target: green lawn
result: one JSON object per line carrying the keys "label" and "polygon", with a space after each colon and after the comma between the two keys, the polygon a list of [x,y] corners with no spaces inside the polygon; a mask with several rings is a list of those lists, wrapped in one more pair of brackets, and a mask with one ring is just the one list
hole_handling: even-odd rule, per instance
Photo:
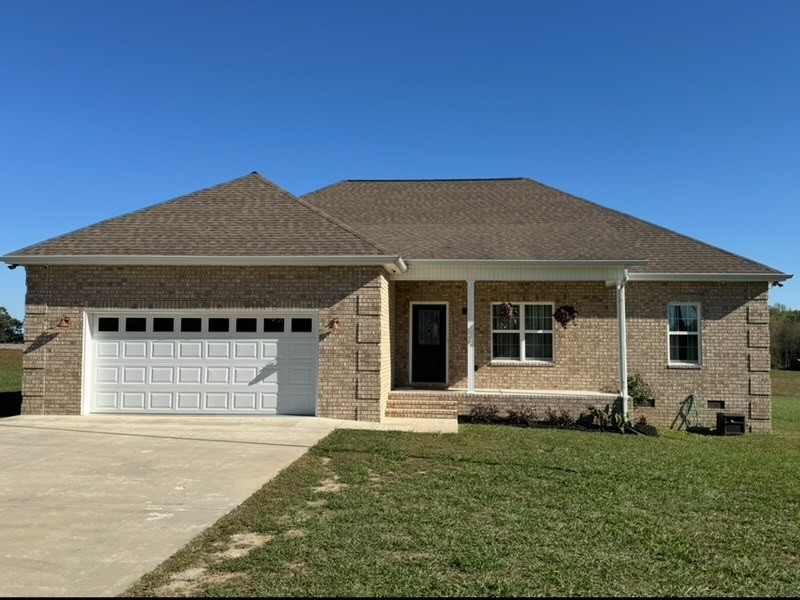
{"label": "green lawn", "polygon": [[778,374],[785,397],[774,400],[775,434],[719,437],[667,431],[657,438],[571,431],[466,425],[457,436],[339,430],[334,432],[278,477],[128,591],[129,595],[293,596],[572,595],[797,596],[800,591],[800,377]]}
{"label": "green lawn", "polygon": [[0,349],[0,417],[2,417],[18,414],[21,401],[22,367],[22,351],[18,350]]}

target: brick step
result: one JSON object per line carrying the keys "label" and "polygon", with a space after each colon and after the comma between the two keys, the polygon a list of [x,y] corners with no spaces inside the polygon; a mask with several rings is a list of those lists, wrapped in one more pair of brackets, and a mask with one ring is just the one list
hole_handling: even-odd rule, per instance
{"label": "brick step", "polygon": [[443,419],[453,419],[457,417],[456,411],[423,411],[401,410],[386,409],[385,417],[402,418],[420,418]]}
{"label": "brick step", "polygon": [[440,409],[453,410],[457,409],[458,403],[455,401],[450,401],[444,402],[439,400],[431,401],[405,400],[400,401],[398,400],[388,399],[387,407],[401,408]]}

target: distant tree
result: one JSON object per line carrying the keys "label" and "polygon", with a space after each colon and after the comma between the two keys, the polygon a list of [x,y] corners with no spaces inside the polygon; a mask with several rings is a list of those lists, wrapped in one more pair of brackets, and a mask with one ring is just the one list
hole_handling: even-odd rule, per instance
{"label": "distant tree", "polygon": [[770,346],[771,364],[773,368],[794,369],[800,369],[800,311],[794,311],[781,304],[770,307]]}
{"label": "distant tree", "polygon": [[0,306],[0,343],[23,343],[23,323],[10,315],[5,307]]}

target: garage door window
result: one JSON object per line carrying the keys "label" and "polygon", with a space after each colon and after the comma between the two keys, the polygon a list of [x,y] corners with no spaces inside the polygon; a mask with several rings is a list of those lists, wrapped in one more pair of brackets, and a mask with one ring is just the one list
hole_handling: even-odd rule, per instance
{"label": "garage door window", "polygon": [[181,318],[181,332],[200,332],[202,325],[202,319],[200,318],[188,317],[190,318]]}
{"label": "garage door window", "polygon": [[98,330],[102,332],[117,332],[119,329],[119,319],[115,317],[100,317],[98,321]]}
{"label": "garage door window", "polygon": [[285,323],[283,318],[264,318],[264,332],[276,333],[280,333],[284,332]]}
{"label": "garage door window", "polygon": [[312,320],[308,318],[293,318],[292,321],[291,329],[293,333],[303,333],[312,331]]}
{"label": "garage door window", "polygon": [[208,318],[208,332],[229,332],[229,319],[225,318]]}
{"label": "garage door window", "polygon": [[253,318],[236,318],[236,332],[257,332],[257,319]]}
{"label": "garage door window", "polygon": [[126,332],[145,332],[147,328],[147,319],[140,317],[126,317],[125,328]]}
{"label": "garage door window", "polygon": [[174,319],[172,318],[157,317],[153,319],[153,332],[174,332]]}

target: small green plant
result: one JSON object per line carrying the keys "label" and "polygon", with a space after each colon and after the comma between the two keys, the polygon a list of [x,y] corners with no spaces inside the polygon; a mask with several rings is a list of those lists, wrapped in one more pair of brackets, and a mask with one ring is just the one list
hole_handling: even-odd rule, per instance
{"label": "small green plant", "polygon": [[648,383],[644,381],[639,374],[628,376],[628,394],[633,401],[635,406],[652,406],[655,400],[655,396],[652,389]]}
{"label": "small green plant", "polygon": [[553,427],[562,428],[570,427],[575,424],[575,420],[568,411],[561,409],[557,414],[553,409],[548,408],[545,413],[544,422],[548,425]]}
{"label": "small green plant", "polygon": [[588,413],[592,418],[592,422],[602,431],[613,429],[617,429],[620,433],[624,433],[631,428],[631,422],[623,415],[621,411],[615,409],[610,404],[606,404],[604,408],[599,408],[592,405],[587,407]]}
{"label": "small green plant", "polygon": [[470,421],[474,423],[495,423],[499,420],[498,416],[499,410],[495,405],[479,404],[471,406],[469,413]]}
{"label": "small green plant", "polygon": [[521,405],[516,409],[511,409],[507,410],[507,421],[509,424],[526,427],[534,426],[538,422],[538,417],[535,411],[529,406]]}

